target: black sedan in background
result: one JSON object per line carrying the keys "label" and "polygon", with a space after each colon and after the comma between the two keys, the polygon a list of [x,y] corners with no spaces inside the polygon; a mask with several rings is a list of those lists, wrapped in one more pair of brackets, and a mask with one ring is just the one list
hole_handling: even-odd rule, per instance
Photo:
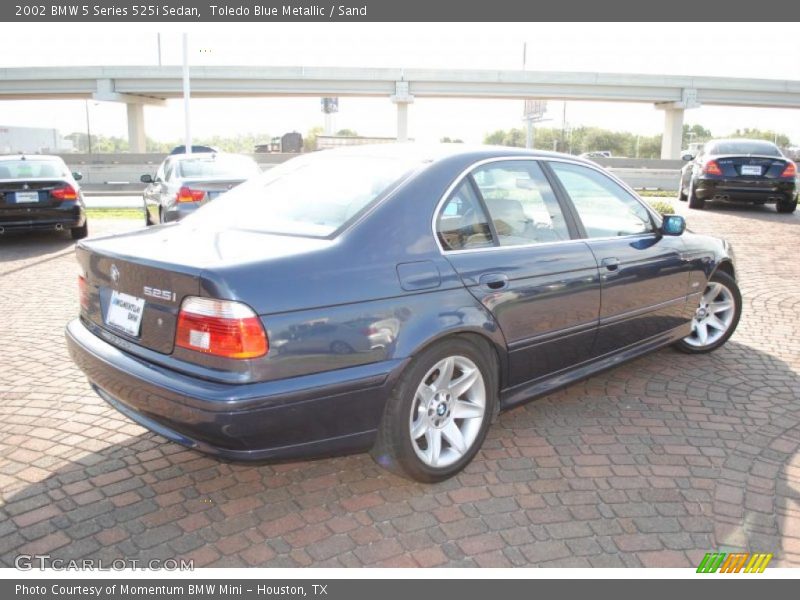
{"label": "black sedan in background", "polygon": [[796,164],[784,156],[776,145],[768,141],[744,139],[724,139],[708,141],[696,156],[684,155],[683,160],[691,161],[682,169],[679,187],[679,200],[688,202],[691,209],[703,209],[707,200],[742,201],[759,204],[774,203],[778,213],[793,213],[797,208]]}
{"label": "black sedan in background", "polygon": [[330,150],[294,158],[245,183],[179,222],[83,242],[78,246],[80,315],[66,327],[70,353],[100,396],[130,418],[173,441],[225,458],[245,460],[303,457],[371,449],[378,463],[422,481],[438,481],[457,473],[476,455],[495,414],[624,361],[672,344],[685,353],[708,353],[724,344],[736,328],[742,306],[730,247],[720,240],[686,231],[682,216],[657,214],[624,184],[593,163],[570,156],[508,148],[388,145]]}
{"label": "black sedan in background", "polygon": [[56,231],[69,230],[73,239],[82,239],[88,235],[88,227],[83,196],[77,182],[82,177],[80,173],[71,173],[62,159],[56,156],[37,155],[0,156],[0,235],[12,231],[51,230]]}

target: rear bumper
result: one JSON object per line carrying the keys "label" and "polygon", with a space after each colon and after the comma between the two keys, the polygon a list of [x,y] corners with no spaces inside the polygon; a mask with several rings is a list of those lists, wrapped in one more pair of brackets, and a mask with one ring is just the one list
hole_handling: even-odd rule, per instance
{"label": "rear bumper", "polygon": [[393,382],[392,374],[399,370],[402,361],[391,361],[276,381],[239,385],[215,383],[186,375],[144,361],[119,349],[91,333],[77,318],[69,323],[66,330],[68,348],[73,360],[84,372],[99,395],[115,408],[136,422],[172,441],[221,458],[236,460],[288,459],[362,451],[371,447]]}
{"label": "rear bumper", "polygon": [[779,200],[792,200],[796,193],[796,185],[793,181],[773,180],[747,180],[725,179],[697,179],[695,189],[696,196],[703,200],[711,200],[715,199],[745,201],[758,201],[775,202]]}
{"label": "rear bumper", "polygon": [[178,203],[168,208],[164,212],[164,222],[170,222],[177,221],[182,219],[196,211],[200,203],[191,203],[187,202],[185,203]]}
{"label": "rear bumper", "polygon": [[0,210],[0,226],[5,232],[18,231],[39,231],[54,230],[59,226],[64,229],[69,229],[82,226],[86,221],[85,211],[80,205],[62,209],[32,209],[28,214],[20,214],[16,211],[5,215]]}

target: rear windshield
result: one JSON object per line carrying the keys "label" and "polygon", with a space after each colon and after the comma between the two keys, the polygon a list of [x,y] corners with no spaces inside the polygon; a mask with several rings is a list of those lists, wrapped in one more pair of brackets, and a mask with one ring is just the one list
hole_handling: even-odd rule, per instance
{"label": "rear windshield", "polygon": [[239,156],[226,156],[213,155],[181,160],[178,164],[178,173],[181,178],[225,178],[229,177],[240,179],[248,178],[256,175],[260,172],[256,162],[247,157]]}
{"label": "rear windshield", "polygon": [[329,237],[346,225],[362,211],[390,191],[406,174],[419,165],[418,161],[393,157],[357,156],[336,156],[323,152],[304,157],[296,158],[271,169],[259,177],[246,182],[199,209],[184,221],[193,224],[225,229],[245,229],[270,233],[319,237]]}
{"label": "rear windshield", "polygon": [[721,155],[731,154],[734,155],[759,155],[774,156],[778,157],[782,156],[780,150],[772,143],[766,141],[752,140],[732,140],[734,141],[717,142],[711,143],[706,154]]}
{"label": "rear windshield", "polygon": [[61,160],[49,159],[26,159],[24,160],[16,160],[0,161],[0,179],[38,179],[59,178],[67,176],[68,172],[66,165]]}

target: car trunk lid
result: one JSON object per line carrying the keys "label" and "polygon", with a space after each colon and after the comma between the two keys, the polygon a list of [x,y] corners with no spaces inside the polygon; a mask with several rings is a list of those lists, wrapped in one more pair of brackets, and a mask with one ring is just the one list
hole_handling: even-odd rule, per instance
{"label": "car trunk lid", "polygon": [[[33,212],[40,213],[60,207],[63,201],[53,196],[52,192],[71,184],[62,180],[0,180],[0,217],[6,220],[28,219]],[[73,189],[77,194],[77,189]]]}
{"label": "car trunk lid", "polygon": [[755,180],[779,178],[788,164],[787,160],[776,157],[753,155],[748,155],[744,156],[721,156],[714,159],[720,168],[724,177],[733,178]]}

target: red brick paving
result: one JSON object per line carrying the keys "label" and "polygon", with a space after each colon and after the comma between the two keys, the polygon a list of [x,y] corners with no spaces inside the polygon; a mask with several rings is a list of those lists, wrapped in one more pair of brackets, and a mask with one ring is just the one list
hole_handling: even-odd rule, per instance
{"label": "red brick paving", "polygon": [[[46,234],[0,238],[0,347],[4,348],[0,377],[0,563],[7,565],[21,552],[46,552],[57,558],[144,558],[171,556],[194,560],[197,566],[628,566],[673,567],[694,565],[707,550],[736,549],[776,553],[772,566],[800,566],[800,264],[797,260],[800,216],[777,215],[771,207],[718,207],[696,213],[675,202],[693,230],[725,236],[734,244],[745,305],[740,328],[727,346],[710,356],[690,357],[667,349],[592,378],[499,417],[477,459],[460,476],[435,486],[413,483],[384,472],[366,455],[264,466],[224,464],[174,445],[134,424],[99,400],[66,355],[62,327],[78,310],[72,242]],[[94,231],[118,232],[135,224],[114,220],[93,222]]]}

